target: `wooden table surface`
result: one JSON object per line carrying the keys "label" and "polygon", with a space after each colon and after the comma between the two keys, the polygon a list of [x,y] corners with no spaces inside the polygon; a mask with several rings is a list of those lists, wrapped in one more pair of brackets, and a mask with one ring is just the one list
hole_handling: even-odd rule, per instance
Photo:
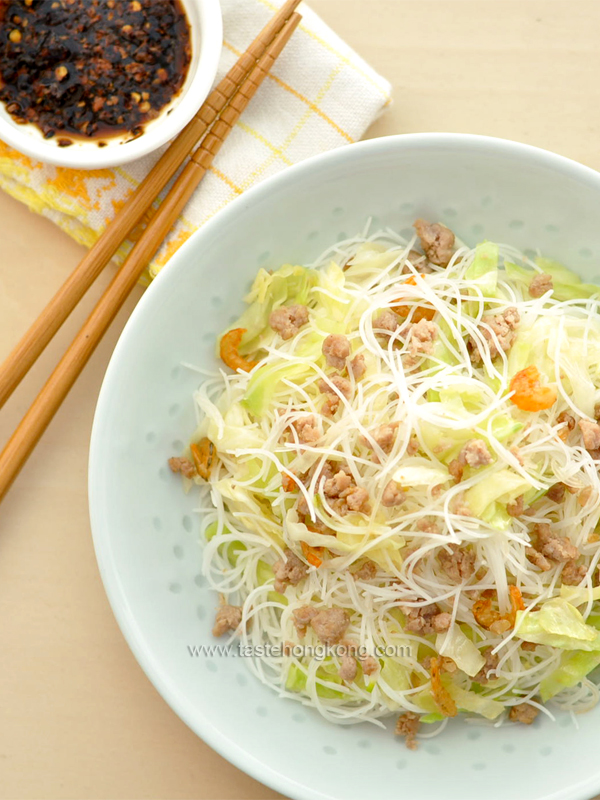
{"label": "wooden table surface", "polygon": [[[90,536],[86,488],[88,442],[97,394],[108,359],[129,312],[142,292],[138,290],[112,327],[0,510],[0,798],[13,798],[198,798],[273,798],[279,796],[243,774],[213,752],[178,719],[145,678],[116,626],[98,575]],[[312,6],[342,36],[394,84],[394,105],[368,132],[372,136],[421,131],[461,131],[505,137],[536,144],[600,169],[600,50],[597,39],[600,22],[599,0],[312,0]],[[4,357],[82,255],[82,249],[42,218],[36,217],[7,196],[0,196],[0,358]],[[7,437],[85,314],[85,302],[0,416],[0,443]]]}

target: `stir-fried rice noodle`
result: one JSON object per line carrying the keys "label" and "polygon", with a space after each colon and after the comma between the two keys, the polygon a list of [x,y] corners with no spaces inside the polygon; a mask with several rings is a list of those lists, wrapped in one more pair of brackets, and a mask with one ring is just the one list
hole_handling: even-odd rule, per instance
{"label": "stir-fried rice noodle", "polygon": [[[380,722],[392,712],[413,711],[434,724],[421,730],[426,737],[440,731],[447,722],[431,692],[429,656],[452,658],[457,669],[442,673],[442,682],[460,710],[494,726],[507,720],[510,707],[526,702],[551,717],[558,710],[582,713],[597,703],[599,690],[589,675],[600,659],[600,616],[597,612],[600,496],[597,454],[586,449],[579,426],[568,431],[558,418],[561,412],[592,423],[600,393],[600,327],[595,290],[553,262],[530,258],[506,245],[458,246],[447,268],[430,265],[424,272],[409,251],[420,244],[385,230],[337,243],[307,268],[287,266],[272,274],[261,271],[248,298],[250,308],[234,327],[247,328],[240,352],[259,363],[250,372],[222,370],[205,376],[195,396],[199,424],[192,440],[210,439],[218,454],[207,483],[196,478],[200,493],[204,575],[224,602],[244,607],[236,641],[254,648],[247,661],[254,674],[280,694],[300,701],[336,723]],[[340,679],[340,655],[333,649],[320,658],[283,644],[317,647],[321,642],[310,625],[301,639],[292,612],[304,606],[345,609],[351,619],[344,636],[378,658],[379,669],[367,676],[359,665],[355,680]],[[553,537],[566,537],[578,550],[577,565],[586,567],[578,587],[562,583],[564,561],[548,560],[545,571],[529,560],[537,523],[549,523]],[[541,385],[556,389],[556,401],[539,411],[522,410],[513,401],[511,381],[517,373],[533,365],[538,369]],[[321,566],[309,566],[304,580],[275,592],[273,566],[288,547],[306,564],[302,546],[321,548]],[[327,495],[321,469],[329,462],[369,494],[362,510],[345,509]],[[323,355],[323,341],[331,334],[348,338],[352,357],[364,356],[365,375],[333,371]],[[448,630],[427,634],[406,628],[407,613],[431,604],[452,616]],[[308,307],[308,320],[287,340],[269,326],[270,311],[293,303]],[[467,442],[483,442],[491,460],[475,467],[462,460],[462,479],[449,473]],[[515,307],[519,313],[514,339],[505,350],[489,320]],[[470,554],[472,569],[458,581],[445,570],[439,554],[453,555],[451,544]],[[426,306],[434,335],[422,350],[413,346],[413,326]],[[483,599],[511,626],[486,626],[474,616],[474,601]],[[527,291],[536,273],[552,274],[555,287],[538,298]],[[381,311],[404,305],[393,332],[375,327]],[[383,492],[392,479],[406,498],[395,507],[382,505]],[[320,436],[303,442],[297,423],[311,414]],[[322,380],[339,404],[332,416],[323,413],[324,395]],[[392,423],[392,447],[381,447],[374,432]],[[477,675],[487,652],[498,661],[486,680]],[[377,573],[357,580],[352,573],[369,558]],[[520,588],[524,609],[510,616],[513,586]],[[351,385],[347,398],[330,380],[341,373]],[[563,497],[553,501],[545,493],[558,482],[567,487]],[[511,517],[510,509],[520,501],[523,511]],[[309,513],[299,514],[299,499]]]}

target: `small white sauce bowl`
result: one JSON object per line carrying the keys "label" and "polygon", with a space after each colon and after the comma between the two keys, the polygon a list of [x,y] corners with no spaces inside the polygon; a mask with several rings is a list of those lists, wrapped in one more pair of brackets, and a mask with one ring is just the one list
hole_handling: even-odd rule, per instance
{"label": "small white sauce bowl", "polygon": [[[74,139],[73,144],[67,147],[60,147],[57,142],[61,137],[57,135],[51,139],[45,139],[39,129],[33,124],[18,124],[6,110],[4,104],[0,102],[0,139],[27,156],[43,162],[61,166],[82,169],[96,169],[120,165],[140,158],[154,151],[176,136],[194,116],[208,95],[216,75],[222,47],[222,19],[219,0],[180,0],[187,14],[191,34],[192,56],[185,82],[180,92],[161,112],[158,117],[145,125],[144,133],[137,138],[129,141],[127,135],[102,139]],[[97,141],[105,141],[107,146],[99,147]]]}

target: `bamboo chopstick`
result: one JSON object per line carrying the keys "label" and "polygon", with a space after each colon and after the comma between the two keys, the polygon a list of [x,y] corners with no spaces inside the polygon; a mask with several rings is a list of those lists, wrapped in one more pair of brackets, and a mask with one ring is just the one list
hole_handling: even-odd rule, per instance
{"label": "bamboo chopstick", "polygon": [[222,112],[220,117],[184,169],[150,223],[113,279],[45,385],[13,434],[0,456],[0,501],[6,493],[93,352],[121,306],[136,284],[148,260],[152,256],[175,221],[209,167],[235,122],[252,98],[299,23],[301,16],[294,12],[270,46]]}
{"label": "bamboo chopstick", "polygon": [[196,115],[184,129],[137,188],[100,237],[27,331],[0,367],[0,409],[2,407],[125,239],[151,209],[152,202],[171,179],[202,137],[219,116],[235,90],[239,87],[288,20],[301,0],[288,0],[259,34],[249,47],[209,96]]}

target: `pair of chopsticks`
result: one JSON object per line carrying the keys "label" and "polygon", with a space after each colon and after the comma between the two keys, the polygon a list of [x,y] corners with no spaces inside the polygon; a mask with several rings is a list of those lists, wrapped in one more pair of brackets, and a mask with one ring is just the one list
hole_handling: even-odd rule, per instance
{"label": "pair of chopsticks", "polygon": [[[149,218],[145,229],[79,332],[0,454],[0,501],[5,495],[137,281],[209,168],[227,136],[281,53],[302,18],[295,10],[301,0],[288,0],[261,32],[207,99],[197,114],[171,145],[20,341],[0,368],[0,409],[5,403],[121,244],[142,220]],[[152,203],[189,155],[189,160],[156,212],[152,212]]]}

